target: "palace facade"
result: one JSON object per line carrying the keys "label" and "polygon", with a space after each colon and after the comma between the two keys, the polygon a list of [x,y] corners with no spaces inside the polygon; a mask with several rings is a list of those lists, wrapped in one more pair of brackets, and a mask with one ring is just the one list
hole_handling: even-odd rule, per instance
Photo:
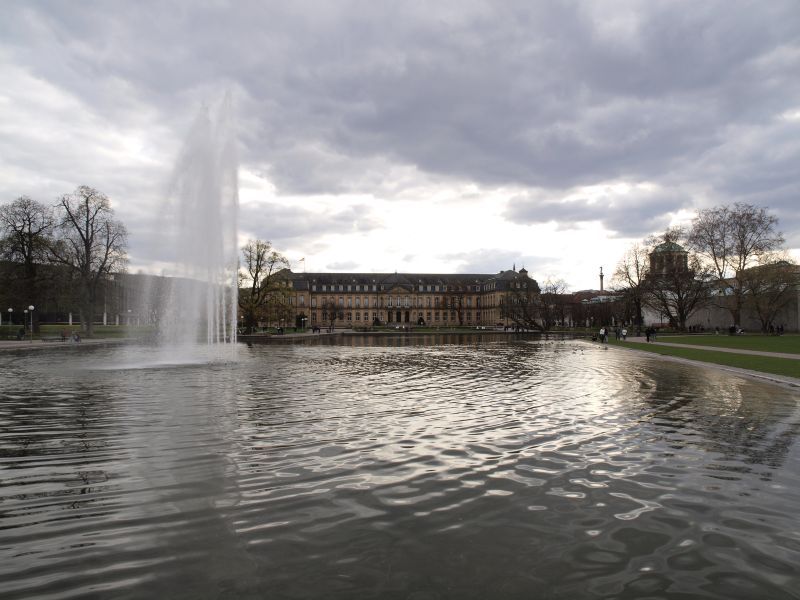
{"label": "palace facade", "polygon": [[519,285],[538,286],[524,268],[518,271],[514,269],[491,274],[340,273],[287,273],[291,320],[297,327],[324,326],[334,321],[337,326],[352,327],[370,327],[376,324],[394,326],[455,326],[493,326],[509,324],[504,307],[509,293]]}

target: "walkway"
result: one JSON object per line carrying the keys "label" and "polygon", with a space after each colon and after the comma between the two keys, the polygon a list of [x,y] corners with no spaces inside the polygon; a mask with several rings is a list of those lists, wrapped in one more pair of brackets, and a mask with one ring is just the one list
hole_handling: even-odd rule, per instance
{"label": "walkway", "polygon": [[[743,349],[723,348],[723,347],[700,345],[694,345],[678,343],[661,342],[657,340],[648,344],[664,346],[702,350],[723,352],[736,354],[755,355],[760,356],[800,360],[800,354],[762,351]],[[627,341],[633,341],[643,343],[647,343],[645,336],[637,337],[629,337]]]}

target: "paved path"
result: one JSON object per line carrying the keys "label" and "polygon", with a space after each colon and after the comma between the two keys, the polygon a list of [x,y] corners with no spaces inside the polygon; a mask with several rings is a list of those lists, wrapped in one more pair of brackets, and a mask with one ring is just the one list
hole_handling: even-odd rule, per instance
{"label": "paved path", "polygon": [[[800,354],[773,352],[744,349],[736,349],[713,346],[695,345],[679,343],[661,342],[657,340],[648,344],[659,346],[664,346],[702,350],[715,351],[730,353],[771,357],[785,358],[789,359],[800,360]],[[634,341],[642,343],[648,343],[645,337],[628,337],[628,341]]]}

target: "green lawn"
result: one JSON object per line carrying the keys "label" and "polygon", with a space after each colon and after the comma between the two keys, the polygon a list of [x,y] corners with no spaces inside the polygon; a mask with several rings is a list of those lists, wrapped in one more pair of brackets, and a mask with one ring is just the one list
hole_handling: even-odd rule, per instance
{"label": "green lawn", "polygon": [[800,335],[795,334],[778,336],[772,335],[749,334],[733,336],[729,335],[715,335],[659,335],[657,341],[661,342],[725,348],[800,354]]}
{"label": "green lawn", "polygon": [[[151,327],[121,326],[96,324],[94,328],[94,338],[99,339],[140,337],[145,336],[151,331]],[[83,335],[79,323],[72,326],[61,324],[42,324],[40,333],[34,334],[34,339],[38,339],[41,337],[59,337],[64,330],[68,335],[73,331]],[[0,327],[0,339],[15,338],[21,326],[22,325],[16,324],[12,326],[4,325]],[[26,329],[26,339],[28,339],[29,333]]]}
{"label": "green lawn", "polygon": [[[672,356],[715,364],[746,369],[771,374],[800,378],[800,360],[786,358],[739,354],[702,349],[662,346],[645,343],[633,342],[618,342],[610,339],[609,344],[644,351],[661,355]],[[658,341],[670,341],[664,336],[660,336]]]}

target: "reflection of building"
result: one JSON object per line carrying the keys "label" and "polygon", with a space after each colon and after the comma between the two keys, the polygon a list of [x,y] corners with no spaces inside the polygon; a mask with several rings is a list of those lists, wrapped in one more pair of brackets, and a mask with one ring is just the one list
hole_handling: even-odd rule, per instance
{"label": "reflection of building", "polygon": [[291,290],[290,301],[295,324],[301,327],[304,318],[306,325],[325,324],[330,320],[330,312],[335,311],[335,320],[338,325],[349,327],[368,327],[377,322],[390,325],[407,325],[450,326],[454,325],[491,326],[503,323],[503,306],[509,293],[521,282],[528,279],[527,271],[513,269],[490,275],[482,274],[343,273],[288,273]]}

